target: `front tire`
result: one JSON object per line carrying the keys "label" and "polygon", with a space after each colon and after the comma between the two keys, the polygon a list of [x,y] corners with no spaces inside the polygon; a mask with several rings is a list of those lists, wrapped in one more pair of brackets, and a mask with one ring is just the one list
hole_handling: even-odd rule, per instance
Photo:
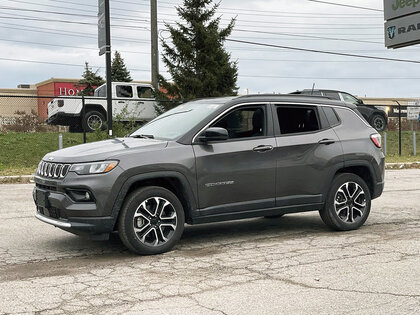
{"label": "front tire", "polygon": [[378,131],[383,131],[385,130],[387,126],[387,122],[385,117],[382,115],[378,114],[374,114],[371,119],[370,122],[371,125]]}
{"label": "front tire", "polygon": [[184,210],[178,198],[170,191],[164,188],[155,186],[150,186],[138,189],[131,193],[127,198],[121,211],[118,224],[118,229],[119,235],[124,245],[133,252],[138,254],[149,255],[159,254],[171,250],[181,237],[184,229],[185,219]]}
{"label": "front tire", "polygon": [[324,208],[320,211],[320,215],[325,224],[333,229],[340,231],[345,231],[357,229],[364,224],[368,217],[370,212],[371,202],[371,195],[368,187],[364,180],[355,174],[347,173],[343,173],[335,177],[333,181],[325,203]]}

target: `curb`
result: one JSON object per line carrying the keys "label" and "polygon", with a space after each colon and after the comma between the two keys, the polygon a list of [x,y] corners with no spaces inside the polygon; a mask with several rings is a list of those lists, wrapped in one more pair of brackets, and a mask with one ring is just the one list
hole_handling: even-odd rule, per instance
{"label": "curb", "polygon": [[[34,175],[19,175],[15,176],[0,176],[0,184],[23,184],[34,183]],[[420,160],[419,162],[399,163],[386,163],[385,168],[387,170],[413,169],[420,169]]]}

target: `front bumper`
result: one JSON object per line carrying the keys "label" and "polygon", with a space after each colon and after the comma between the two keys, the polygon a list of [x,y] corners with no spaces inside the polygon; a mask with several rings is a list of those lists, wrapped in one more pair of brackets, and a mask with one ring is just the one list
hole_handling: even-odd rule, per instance
{"label": "front bumper", "polygon": [[[33,197],[36,207],[36,218],[45,223],[50,224],[64,230],[75,234],[84,235],[94,239],[106,239],[106,237],[97,237],[113,232],[117,216],[112,214],[112,207],[115,201],[112,192],[114,188],[119,191],[114,185],[116,179],[121,172],[118,167],[108,174],[82,176],[69,172],[64,179],[48,179],[38,176],[34,177],[36,185],[33,191]],[[91,201],[87,202],[76,201],[72,195],[70,190],[79,190],[88,191],[93,197]]]}

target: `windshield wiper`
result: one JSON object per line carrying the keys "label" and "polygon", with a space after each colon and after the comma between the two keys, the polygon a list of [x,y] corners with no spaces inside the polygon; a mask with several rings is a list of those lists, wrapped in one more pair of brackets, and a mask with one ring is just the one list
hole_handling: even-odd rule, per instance
{"label": "windshield wiper", "polygon": [[150,139],[154,139],[154,136],[153,135],[149,135],[141,134],[139,135],[132,135],[129,137],[137,138]]}

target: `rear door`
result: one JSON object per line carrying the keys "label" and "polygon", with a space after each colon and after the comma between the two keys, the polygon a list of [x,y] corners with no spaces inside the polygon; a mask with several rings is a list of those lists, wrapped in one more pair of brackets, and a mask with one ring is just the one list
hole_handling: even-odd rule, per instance
{"label": "rear door", "polygon": [[148,121],[156,117],[155,106],[156,104],[155,99],[155,95],[154,91],[151,87],[147,86],[137,86],[137,93],[138,99],[135,103],[133,110],[136,116],[140,120],[144,120]]}
{"label": "rear door", "polygon": [[342,149],[341,144],[335,132],[329,125],[324,113],[315,105],[276,104],[274,108],[275,112],[275,128],[277,145],[274,152],[276,157],[277,170],[276,183],[276,206],[315,205],[322,202],[323,196],[328,188],[331,175],[342,163]]}
{"label": "rear door", "polygon": [[231,110],[211,124],[210,127],[221,127],[227,129],[229,134],[229,140],[203,144],[194,144],[193,148],[195,153],[199,200],[199,206],[202,215],[239,212],[273,207],[275,203],[275,179],[276,161],[274,153],[275,141],[273,134],[272,114],[269,106],[265,104],[253,104],[240,106]]}

